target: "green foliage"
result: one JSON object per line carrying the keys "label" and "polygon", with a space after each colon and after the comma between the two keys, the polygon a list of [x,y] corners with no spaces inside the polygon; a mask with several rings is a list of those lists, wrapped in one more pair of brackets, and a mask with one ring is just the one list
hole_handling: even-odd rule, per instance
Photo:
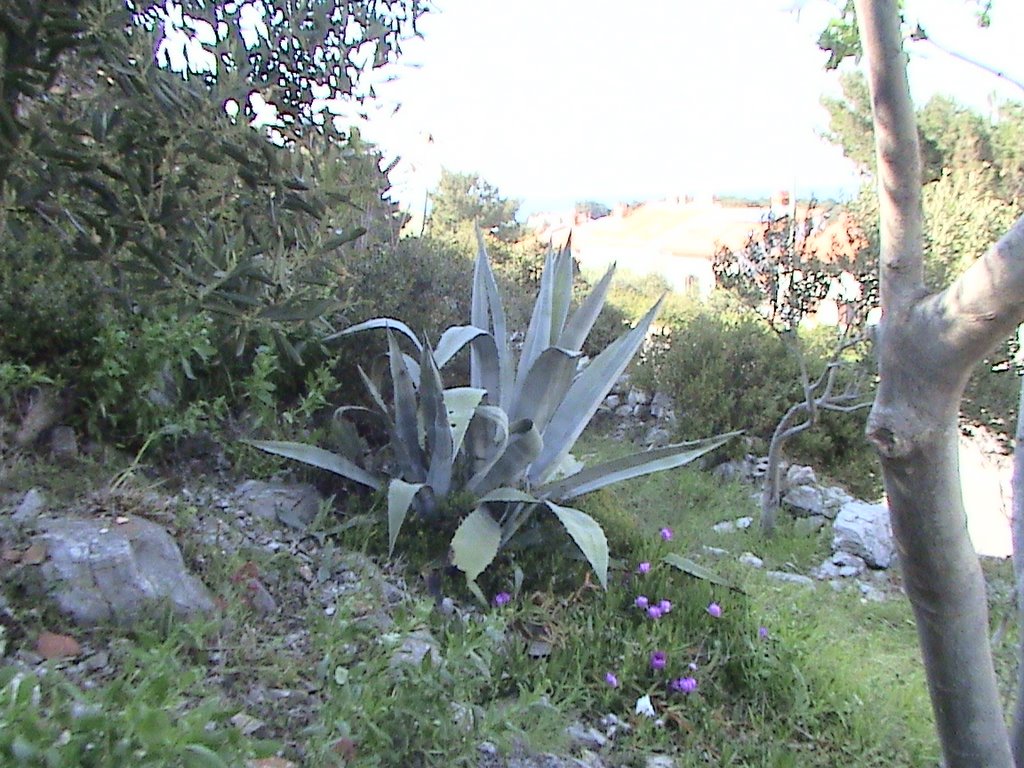
{"label": "green foliage", "polygon": [[443,234],[455,232],[461,224],[472,224],[506,242],[516,241],[522,232],[516,218],[519,202],[502,197],[498,189],[476,174],[454,172],[443,168],[437,189],[431,195],[430,227],[433,234]]}
{"label": "green foliage", "polygon": [[999,198],[992,189],[984,171],[971,172],[965,167],[944,174],[937,182],[927,185],[923,192],[923,206],[925,222],[926,281],[935,291],[947,285],[994,244],[1010,228],[1019,211]]}
{"label": "green foliage", "polygon": [[[466,574],[469,588],[483,601],[476,579],[541,508],[557,518],[594,569],[602,585],[607,585],[608,549],[603,530],[588,514],[560,503],[622,480],[683,465],[724,443],[729,436],[662,448],[584,469],[569,453],[602,401],[639,348],[661,302],[655,304],[637,324],[579,370],[581,349],[601,310],[613,272],[609,271],[572,313],[573,263],[568,249],[548,256],[531,322],[520,349],[512,345],[501,297],[481,239],[475,274],[470,326],[452,326],[442,334],[435,349],[424,343],[401,321],[381,317],[354,326],[339,334],[345,336],[374,329],[387,329],[391,403],[386,402],[383,366],[376,375],[359,371],[387,431],[389,453],[383,467],[365,466],[366,447],[360,439],[349,439],[341,455],[300,443],[252,441],[257,448],[331,471],[368,487],[387,491],[389,550],[393,549],[410,509],[422,520],[446,528],[441,512],[454,512],[460,520],[451,540],[451,562]],[[470,347],[470,387],[445,388],[439,371],[466,346]],[[414,346],[419,360],[402,352],[398,335]],[[466,498],[473,509],[452,508],[453,497]],[[366,409],[344,408],[338,414],[362,412]]]}
{"label": "green foliage", "polygon": [[117,765],[223,767],[234,765],[255,754],[268,754],[267,746],[255,750],[228,721],[230,715],[210,692],[200,668],[188,666],[172,655],[176,647],[156,647],[127,654],[121,661],[116,677],[99,691],[78,691],[56,673],[41,678],[22,672],[14,666],[0,667],[0,754],[5,764],[24,766],[80,766],[90,768]]}

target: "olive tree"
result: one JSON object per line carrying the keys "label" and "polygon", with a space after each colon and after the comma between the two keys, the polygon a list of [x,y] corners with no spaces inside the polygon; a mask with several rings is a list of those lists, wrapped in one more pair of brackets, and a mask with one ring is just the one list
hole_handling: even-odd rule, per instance
{"label": "olive tree", "polygon": [[[1024,218],[1018,220],[1000,240],[942,291],[928,292],[924,281],[920,152],[903,51],[897,0],[855,0],[857,19],[867,68],[875,133],[881,231],[880,264],[881,321],[876,342],[880,381],[866,431],[879,454],[905,586],[914,611],[940,741],[948,768],[1015,765],[997,686],[989,641],[986,590],[980,566],[967,532],[958,465],[958,406],[971,369],[1024,318]],[[1017,748],[1017,766],[1024,765],[1024,752]]]}

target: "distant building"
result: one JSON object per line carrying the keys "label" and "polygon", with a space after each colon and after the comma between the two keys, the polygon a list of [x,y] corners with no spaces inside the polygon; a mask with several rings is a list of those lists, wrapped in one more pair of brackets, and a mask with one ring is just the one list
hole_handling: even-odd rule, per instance
{"label": "distant building", "polygon": [[[645,203],[632,207],[621,204],[614,206],[611,215],[599,219],[583,221],[571,228],[573,253],[583,270],[596,273],[603,272],[614,261],[620,270],[640,276],[659,275],[677,292],[706,296],[714,289],[715,280],[712,266],[715,252],[723,246],[735,250],[741,250],[751,235],[759,230],[769,210],[761,207],[723,206],[710,202],[696,202],[683,197],[670,200]],[[557,248],[563,246],[570,232],[570,226],[550,226],[537,234]]]}

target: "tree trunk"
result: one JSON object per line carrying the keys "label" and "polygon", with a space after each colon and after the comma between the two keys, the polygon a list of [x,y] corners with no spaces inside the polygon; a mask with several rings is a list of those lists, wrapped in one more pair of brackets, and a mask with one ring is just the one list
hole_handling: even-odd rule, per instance
{"label": "tree trunk", "polygon": [[[1017,613],[1018,651],[1017,688],[1016,704],[1011,739],[1013,754],[1017,766],[1024,766],[1024,453],[1021,449],[1024,444],[1024,380],[1022,378],[1015,436],[1012,488],[1012,545]],[[1024,326],[1018,328],[1018,344],[1024,344]],[[1024,354],[1023,348],[1019,354]]]}
{"label": "tree trunk", "polygon": [[984,580],[967,531],[959,476],[957,426],[960,397],[971,369],[1024,318],[1024,220],[1018,221],[1007,235],[944,291],[929,296],[923,282],[923,260],[920,158],[901,42],[897,0],[856,0],[856,9],[867,65],[875,128],[881,225],[880,281],[882,312],[876,346],[879,359],[879,388],[868,422],[868,436],[880,454],[896,544],[908,596],[912,603],[938,731],[947,768],[1012,768],[1013,762],[988,640],[988,615]]}

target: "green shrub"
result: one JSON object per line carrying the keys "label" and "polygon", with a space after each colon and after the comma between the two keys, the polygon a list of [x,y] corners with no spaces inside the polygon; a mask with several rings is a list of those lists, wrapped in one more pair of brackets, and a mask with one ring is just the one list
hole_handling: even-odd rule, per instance
{"label": "green shrub", "polygon": [[[677,404],[677,439],[686,440],[704,434],[743,430],[754,443],[735,441],[725,449],[735,457],[747,450],[764,454],[774,429],[788,408],[801,397],[798,364],[791,350],[754,312],[734,306],[720,298],[705,306],[696,304],[682,311],[674,323],[651,342],[633,375],[633,383],[642,389],[667,393]],[[864,437],[867,409],[848,414],[822,413],[818,426],[794,438],[789,449],[790,459],[810,463],[854,492],[871,497],[881,492],[876,456]],[[805,333],[801,338],[812,378],[824,363],[826,344],[827,328]],[[869,386],[864,399],[869,401],[874,394]]]}

